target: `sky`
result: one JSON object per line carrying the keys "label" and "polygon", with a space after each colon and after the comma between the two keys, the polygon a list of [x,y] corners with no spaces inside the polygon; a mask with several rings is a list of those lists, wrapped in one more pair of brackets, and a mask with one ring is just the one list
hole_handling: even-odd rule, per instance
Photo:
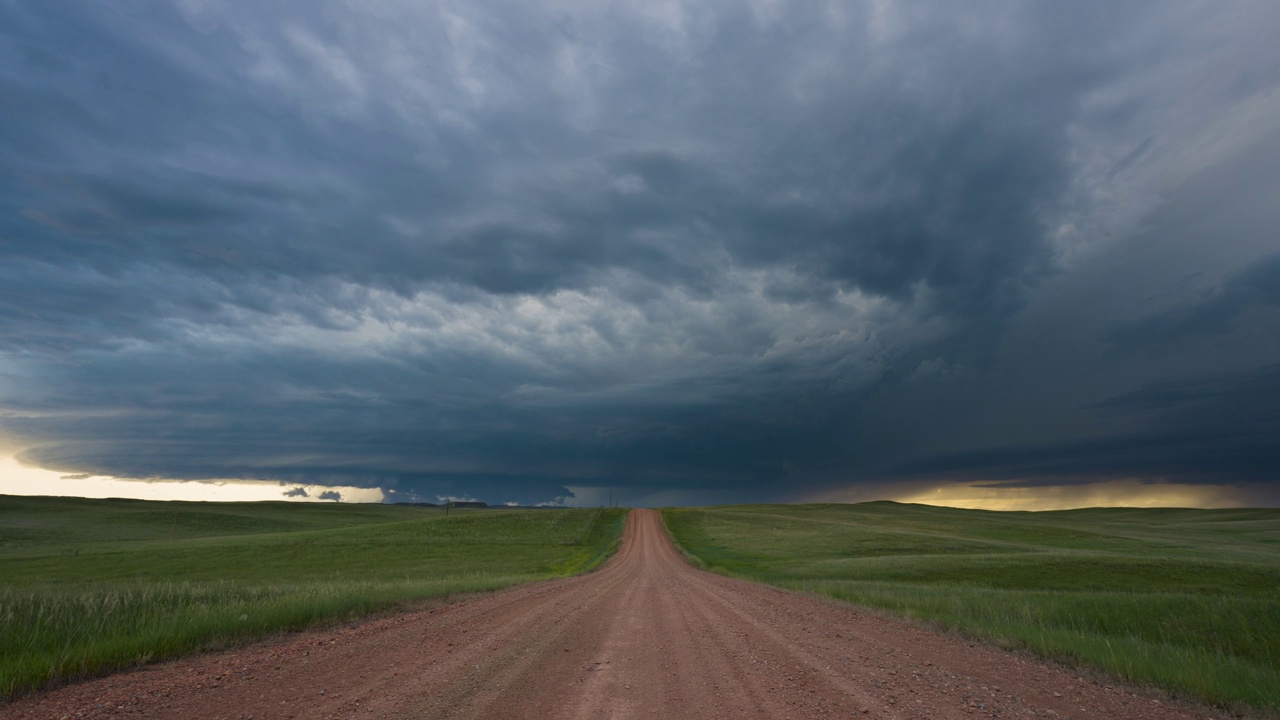
{"label": "sky", "polygon": [[452,498],[528,504],[687,504],[901,499],[978,507],[1023,508],[1109,504],[1280,505],[1280,50],[1280,4],[1272,2],[750,1],[629,2],[360,0],[39,2],[0,0],[0,493],[428,501]]}

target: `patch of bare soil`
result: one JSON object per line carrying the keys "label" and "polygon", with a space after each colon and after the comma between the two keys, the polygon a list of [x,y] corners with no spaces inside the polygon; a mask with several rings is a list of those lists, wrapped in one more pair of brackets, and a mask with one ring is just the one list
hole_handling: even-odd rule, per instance
{"label": "patch of bare soil", "polygon": [[5,718],[507,718],[1037,718],[1176,720],[1205,717],[1194,710],[1131,693],[1011,654],[905,625],[854,608],[700,571],[686,564],[668,538],[655,511],[631,512],[620,552],[602,569],[584,576],[521,587],[434,609],[381,619],[351,629],[307,633],[255,647],[185,659],[77,684],[0,706]]}

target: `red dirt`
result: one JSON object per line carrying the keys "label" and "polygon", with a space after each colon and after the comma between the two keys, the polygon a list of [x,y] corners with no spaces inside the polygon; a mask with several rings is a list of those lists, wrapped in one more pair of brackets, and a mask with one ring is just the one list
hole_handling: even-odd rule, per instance
{"label": "red dirt", "polygon": [[1013,654],[888,620],[852,607],[703,572],[686,564],[664,533],[656,511],[632,510],[620,551],[605,567],[588,575],[520,587],[447,606],[381,619],[350,629],[293,635],[282,641],[176,661],[93,680],[0,705],[0,716],[11,718],[452,718],[1039,718],[1166,720],[1206,717],[1191,709],[1114,688]]}

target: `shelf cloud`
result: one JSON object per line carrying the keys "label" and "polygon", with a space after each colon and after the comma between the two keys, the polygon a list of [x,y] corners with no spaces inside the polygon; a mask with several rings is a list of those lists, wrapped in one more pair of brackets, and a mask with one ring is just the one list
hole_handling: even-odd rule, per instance
{"label": "shelf cloud", "polygon": [[1205,3],[832,3],[286,2],[130,1],[96,6],[0,1],[0,439],[24,463],[66,473],[132,478],[264,480],[338,500],[320,487],[383,488],[403,498],[474,497],[491,502],[572,503],[613,491],[640,502],[800,501],[901,482],[1016,487],[1175,483],[1232,487],[1232,498],[1274,498],[1280,453],[1280,85],[1280,5]]}

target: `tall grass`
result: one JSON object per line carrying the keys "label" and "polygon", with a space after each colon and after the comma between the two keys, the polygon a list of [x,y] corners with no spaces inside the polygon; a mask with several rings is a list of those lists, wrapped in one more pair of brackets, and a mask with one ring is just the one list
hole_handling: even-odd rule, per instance
{"label": "tall grass", "polygon": [[1098,668],[1124,680],[1153,685],[1224,706],[1280,711],[1280,511],[1095,510],[1052,513],[996,513],[875,503],[850,506],[769,506],[664,510],[667,526],[683,549],[713,570],[879,608],[1010,647],[1023,648],[1057,660]]}
{"label": "tall grass", "polygon": [[[182,524],[181,508],[162,513],[174,540],[121,540],[114,507],[104,504],[94,513],[73,513],[80,524],[73,552],[62,543],[22,542],[0,547],[0,698],[54,683],[275,633],[363,615],[445,595],[494,589],[518,583],[573,574],[593,568],[611,554],[621,532],[623,510],[455,511],[447,519],[441,511],[402,508],[390,513],[353,508],[360,521],[327,508],[318,519],[301,506],[289,527],[306,526],[304,531],[270,532],[276,511],[260,517],[266,528],[249,521],[227,523],[235,534],[216,536],[206,525],[184,538],[173,526]],[[48,536],[48,524],[33,528],[28,520],[25,527]],[[93,542],[95,522],[100,528],[101,543]],[[252,509],[232,508],[233,512],[253,514]],[[217,507],[197,508],[206,515]]]}

